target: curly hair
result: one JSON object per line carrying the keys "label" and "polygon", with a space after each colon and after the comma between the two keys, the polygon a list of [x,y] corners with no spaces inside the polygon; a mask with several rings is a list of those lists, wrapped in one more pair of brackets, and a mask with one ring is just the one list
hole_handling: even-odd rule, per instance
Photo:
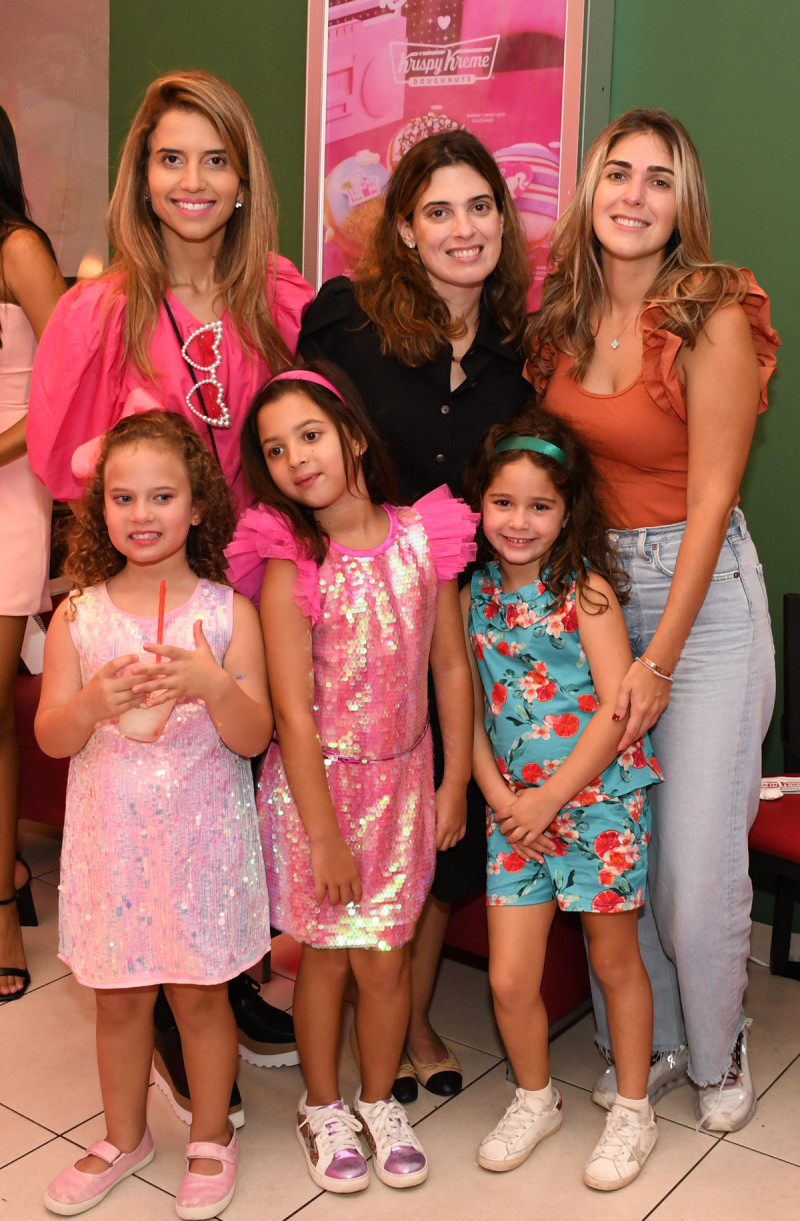
{"label": "curly hair", "polygon": [[498,323],[512,349],[522,344],[527,315],[526,296],[531,278],[521,223],[506,182],[489,150],[470,131],[458,130],[430,136],[413,146],[398,163],[388,185],[384,206],[372,238],[370,250],[357,268],[353,287],[360,306],[376,326],[384,355],[392,354],[408,367],[419,367],[433,361],[447,344],[465,333],[465,324],[451,319],[448,306],[434,288],[416,249],[409,249],[402,240],[397,226],[400,219],[411,223],[418,202],[437,169],[464,165],[476,171],[488,184],[504,223],[500,259],[483,286],[482,305]]}
{"label": "curly hair", "polygon": [[664,110],[631,109],[603,130],[588,150],[574,198],[555,227],[550,256],[555,269],[545,281],[540,309],[529,321],[527,343],[533,364],[546,380],[554,369],[553,349],[564,351],[575,358],[571,376],[580,381],[588,366],[594,347],[593,328],[605,302],[605,286],[592,214],[595,193],[609,155],[621,139],[644,134],[660,138],[672,158],[675,171],[676,226],[666,246],[664,261],[645,295],[644,304],[660,304],[667,315],[663,328],[678,335],[688,347],[693,347],[709,316],[722,305],[744,299],[748,288],[746,278],[732,265],[712,261],[710,218],[705,184],[698,152],[682,123]]}
{"label": "curly hair", "polygon": [[109,537],[104,511],[105,495],[104,481],[106,465],[111,454],[123,448],[143,443],[175,454],[183,463],[188,474],[193,504],[201,514],[201,522],[190,527],[186,543],[186,554],[190,568],[201,578],[227,584],[224,549],[233,535],[234,517],[227,485],[219,465],[192,426],[176,413],[154,410],[124,418],[104,435],[97,465],[84,493],[81,512],[72,522],[68,535],[69,552],[63,570],[78,596],[85,588],[106,581],[125,567],[127,558],[114,547]]}
{"label": "curly hair", "polygon": [[225,304],[241,342],[264,357],[269,368],[277,371],[290,363],[291,356],[272,316],[271,303],[276,285],[278,240],[277,211],[272,180],[255,125],[241,96],[230,84],[209,73],[196,69],[168,74],[150,84],[124,143],[119,169],[108,212],[108,232],[116,253],[106,275],[120,280],[114,294],[124,294],[126,301],[124,332],[125,354],[144,375],[156,379],[148,346],[163,295],[169,284],[167,258],[159,222],[147,198],[147,178],[150,138],[162,117],[171,110],[200,114],[216,131],[240,180],[242,207],[235,210],[228,221],[215,266],[219,299]]}
{"label": "curly hair", "polygon": [[[328,542],[311,509],[287,497],[275,484],[266,462],[258,430],[258,417],[264,407],[291,393],[301,393],[318,407],[334,426],[340,441],[348,486],[351,490],[356,480],[358,463],[363,474],[369,498],[374,503],[397,503],[398,495],[395,474],[385,446],[378,434],[354,385],[342,370],[332,363],[320,360],[286,370],[279,381],[269,380],[255,395],[242,426],[241,439],[242,468],[247,487],[258,502],[277,511],[287,519],[292,532],[305,546],[319,566],[327,554]],[[341,395],[341,400],[323,386],[303,380],[292,381],[289,375],[294,371],[312,372],[326,378]],[[359,458],[356,453],[356,446],[365,446]]]}
{"label": "curly hair", "polygon": [[[517,415],[490,428],[468,465],[465,480],[465,496],[474,512],[481,512],[487,491],[501,470],[509,464],[526,461],[544,471],[565,503],[568,519],[547,557],[546,586],[553,599],[550,610],[562,608],[571,586],[573,573],[577,573],[577,590],[582,606],[591,613],[603,613],[608,607],[608,598],[588,588],[587,579],[591,571],[607,580],[622,605],[628,600],[629,581],[608,538],[609,523],[601,506],[595,469],[587,451],[571,428],[532,400]],[[498,442],[517,436],[536,437],[560,448],[567,457],[567,469],[550,456],[527,450],[494,452]],[[494,554],[480,525],[477,537],[479,562],[486,563]]]}

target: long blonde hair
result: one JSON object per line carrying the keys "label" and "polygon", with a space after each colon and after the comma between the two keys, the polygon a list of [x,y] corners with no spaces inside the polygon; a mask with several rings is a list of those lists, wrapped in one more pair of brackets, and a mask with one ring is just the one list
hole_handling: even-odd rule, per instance
{"label": "long blonde hair", "polygon": [[[274,373],[289,364],[290,355],[273,319],[270,306],[276,283],[278,241],[277,218],[272,181],[252,118],[239,94],[226,82],[202,70],[189,70],[166,75],[150,84],[124,144],[117,178],[108,213],[108,232],[116,251],[107,275],[121,277],[117,292],[125,295],[125,354],[145,376],[155,377],[149,346],[162,298],[169,284],[167,261],[159,223],[146,197],[150,136],[164,114],[174,110],[196,112],[215,128],[241,181],[242,207],[235,210],[228,222],[215,268],[219,294],[244,345],[262,356]],[[270,278],[267,271],[269,254],[273,255]]]}
{"label": "long blonde hair", "polygon": [[664,328],[678,335],[691,348],[710,315],[725,302],[744,299],[748,287],[744,275],[732,265],[712,261],[710,216],[704,179],[697,151],[684,125],[664,110],[631,109],[603,130],[588,150],[575,196],[555,227],[550,257],[556,269],[546,278],[540,310],[529,320],[528,337],[532,360],[537,369],[547,378],[553,369],[553,347],[574,356],[572,375],[579,380],[588,365],[594,346],[593,325],[605,302],[605,286],[592,219],[594,197],[604,167],[615,145],[625,137],[646,134],[660,137],[672,156],[675,170],[676,224],[665,251],[664,261],[645,295],[645,304],[658,303],[666,313]]}

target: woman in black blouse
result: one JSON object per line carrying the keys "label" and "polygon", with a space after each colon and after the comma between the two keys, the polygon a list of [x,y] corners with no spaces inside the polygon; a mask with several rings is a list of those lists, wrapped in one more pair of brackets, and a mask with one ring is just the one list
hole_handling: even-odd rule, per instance
{"label": "woman in black blouse", "polygon": [[[328,358],[344,369],[356,385],[395,463],[402,500],[411,502],[445,482],[460,496],[465,465],[489,426],[515,413],[533,394],[523,377],[520,344],[525,323],[529,272],[521,226],[504,180],[489,151],[467,131],[452,131],[424,139],[407,153],[393,173],[371,249],[353,282],[342,276],[326,282],[305,314],[297,351],[306,359]],[[428,1013],[451,903],[485,886],[485,809],[479,791],[471,784],[466,828],[453,829],[450,848],[438,854],[436,876],[412,946],[412,1012],[407,1039],[410,1065],[402,1065],[394,1091],[401,1102],[416,1098],[416,1077],[433,1092],[445,1096],[461,1089],[461,1066],[430,1025]]]}

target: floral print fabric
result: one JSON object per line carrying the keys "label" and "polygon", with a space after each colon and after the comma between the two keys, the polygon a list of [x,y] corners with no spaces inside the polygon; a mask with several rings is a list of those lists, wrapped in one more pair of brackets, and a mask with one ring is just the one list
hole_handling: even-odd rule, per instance
{"label": "floral print fabric", "polygon": [[[575,577],[562,607],[552,611],[552,599],[542,580],[505,594],[498,565],[494,561],[472,576],[469,618],[470,638],[485,695],[485,726],[500,772],[512,791],[543,784],[567,757],[599,705],[577,630]],[[542,865],[519,858],[498,828],[489,809],[488,901],[492,903],[540,903],[556,897],[561,907],[584,911],[624,910],[642,905],[651,812],[644,788],[663,779],[646,736],[619,755],[561,810],[549,829],[557,852]]]}

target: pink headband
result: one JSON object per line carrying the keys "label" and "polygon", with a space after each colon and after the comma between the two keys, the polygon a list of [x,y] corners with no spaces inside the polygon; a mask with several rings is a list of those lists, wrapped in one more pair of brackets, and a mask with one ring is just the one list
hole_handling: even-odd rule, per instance
{"label": "pink headband", "polygon": [[319,385],[328,390],[345,406],[349,407],[339,391],[333,385],[330,381],[321,375],[305,369],[289,370],[280,373],[271,378],[265,389],[276,382],[284,380],[304,381]]}

